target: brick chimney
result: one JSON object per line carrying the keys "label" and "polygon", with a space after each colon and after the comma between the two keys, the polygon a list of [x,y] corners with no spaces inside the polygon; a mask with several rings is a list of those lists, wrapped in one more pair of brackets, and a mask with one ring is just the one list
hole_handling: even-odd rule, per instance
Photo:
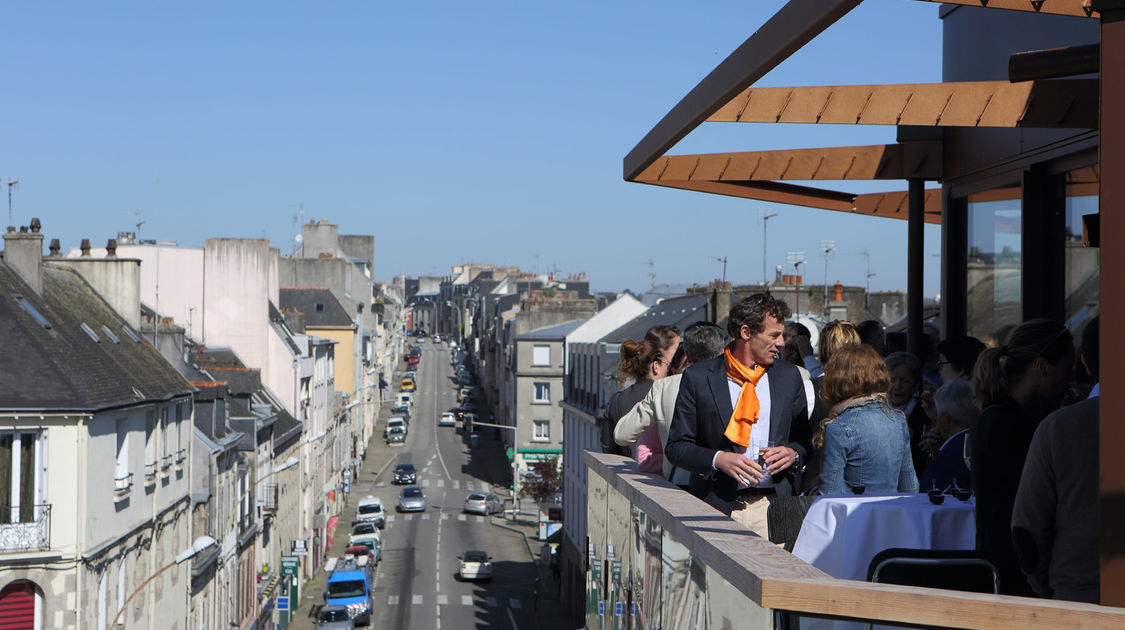
{"label": "brick chimney", "polygon": [[25,225],[17,233],[14,227],[9,226],[4,236],[4,246],[3,257],[6,263],[15,270],[28,285],[38,294],[42,292],[42,271],[41,267],[42,257],[43,236],[40,232],[41,226],[39,218],[33,218],[31,224],[30,232]]}

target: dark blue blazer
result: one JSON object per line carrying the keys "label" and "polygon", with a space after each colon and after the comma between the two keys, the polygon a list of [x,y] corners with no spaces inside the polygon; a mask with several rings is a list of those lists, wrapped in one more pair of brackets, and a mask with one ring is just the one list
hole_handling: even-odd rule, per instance
{"label": "dark blue blazer", "polygon": [[934,487],[941,490],[953,485],[955,481],[960,488],[967,489],[971,488],[970,471],[966,466],[964,460],[964,447],[969,431],[963,431],[949,440],[927,465],[923,474],[919,481],[919,492],[927,492]]}
{"label": "dark blue blazer", "polygon": [[[726,503],[733,501],[738,485],[735,479],[711,467],[717,450],[734,452],[737,446],[723,435],[733,411],[723,355],[714,359],[690,366],[683,374],[664,455],[675,465],[693,473],[689,489],[697,497],[707,500],[712,496]],[[770,440],[793,448],[799,455],[799,461],[775,478],[778,495],[793,495],[797,472],[807,455],[810,445],[810,437],[806,397],[800,373],[795,366],[779,358],[768,370],[770,399]]]}

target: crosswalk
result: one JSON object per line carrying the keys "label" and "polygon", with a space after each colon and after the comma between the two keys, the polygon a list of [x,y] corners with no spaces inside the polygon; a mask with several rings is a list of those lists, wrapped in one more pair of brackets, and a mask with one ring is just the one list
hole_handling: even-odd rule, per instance
{"label": "crosswalk", "polygon": [[[419,514],[391,514],[386,517],[385,524],[388,527],[397,521],[412,521],[417,517],[421,520],[430,520],[432,514],[426,513]],[[457,520],[463,522],[469,521],[471,518],[473,522],[484,523],[487,517],[479,515],[469,515],[462,513],[457,515]],[[449,520],[451,515],[447,513],[440,513],[440,520]]]}
{"label": "crosswalk", "polygon": [[[475,606],[490,608],[504,607],[516,610],[522,609],[522,600],[515,598],[510,598],[502,604],[496,597],[477,598],[471,595],[461,595],[459,599],[451,602],[449,596],[444,594],[435,595],[437,605],[442,606],[448,605]],[[426,603],[427,596],[415,594],[410,597],[410,605],[422,605]],[[402,601],[398,595],[389,595],[387,601],[387,606],[398,606]]]}
{"label": "crosswalk", "polygon": [[[454,479],[449,481],[443,478],[439,478],[433,481],[428,478],[423,478],[419,485],[423,488],[427,488],[434,487],[442,489],[446,488],[448,484],[453,490],[460,490],[462,486],[461,480]],[[479,490],[482,492],[489,492],[490,487],[488,483],[484,482],[478,482],[471,480],[466,480],[463,485],[465,490],[472,492]],[[384,487],[386,483],[381,483],[378,487]]]}

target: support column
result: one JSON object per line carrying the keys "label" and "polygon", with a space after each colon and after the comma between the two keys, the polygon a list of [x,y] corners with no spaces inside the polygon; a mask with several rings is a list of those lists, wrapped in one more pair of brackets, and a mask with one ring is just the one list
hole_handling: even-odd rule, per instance
{"label": "support column", "polygon": [[968,223],[966,198],[952,198],[948,190],[943,192],[943,201],[941,255],[942,266],[941,287],[941,331],[944,338],[967,335],[967,231]]}
{"label": "support column", "polygon": [[1021,227],[1021,296],[1023,321],[1038,318],[1048,318],[1063,322],[1066,318],[1065,297],[1065,244],[1063,235],[1065,231],[1065,183],[1062,175],[1049,175],[1043,165],[1036,165],[1024,171],[1022,180]]}
{"label": "support column", "polygon": [[907,350],[921,358],[923,305],[924,227],[924,180],[911,178],[908,182],[908,247],[907,310],[908,325],[907,330]]}
{"label": "support column", "polygon": [[1100,276],[1100,310],[1102,325],[1100,331],[1100,355],[1107,358],[1102,361],[1099,430],[1099,541],[1101,576],[1101,604],[1113,606],[1125,606],[1125,538],[1121,534],[1121,523],[1125,521],[1125,459],[1120,454],[1125,451],[1125,422],[1120,411],[1125,405],[1125,368],[1111,360],[1125,344],[1125,330],[1115,324],[1125,319],[1125,289],[1115,272],[1125,268],[1125,247],[1116,247],[1125,241],[1125,180],[1119,175],[1125,172],[1125,62],[1125,0],[1094,0],[1093,8],[1101,13],[1100,113],[1099,171],[1108,175],[1100,180],[1099,207],[1101,230],[1101,265],[1110,271]]}

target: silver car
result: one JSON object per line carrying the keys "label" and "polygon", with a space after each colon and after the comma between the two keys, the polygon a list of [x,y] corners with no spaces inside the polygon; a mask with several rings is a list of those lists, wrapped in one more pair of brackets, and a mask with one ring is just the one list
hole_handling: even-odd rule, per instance
{"label": "silver car", "polygon": [[463,512],[468,513],[474,513],[484,515],[488,515],[500,512],[503,508],[501,499],[495,495],[488,493],[474,492],[469,494],[465,500],[463,507]]}
{"label": "silver car", "polygon": [[327,605],[320,608],[317,614],[316,619],[315,626],[317,630],[353,630],[355,626],[353,621],[348,612],[347,607],[336,605]]}
{"label": "silver car", "polygon": [[401,491],[400,498],[397,508],[400,512],[421,511],[425,511],[425,498],[421,488],[414,486],[408,486]]}

